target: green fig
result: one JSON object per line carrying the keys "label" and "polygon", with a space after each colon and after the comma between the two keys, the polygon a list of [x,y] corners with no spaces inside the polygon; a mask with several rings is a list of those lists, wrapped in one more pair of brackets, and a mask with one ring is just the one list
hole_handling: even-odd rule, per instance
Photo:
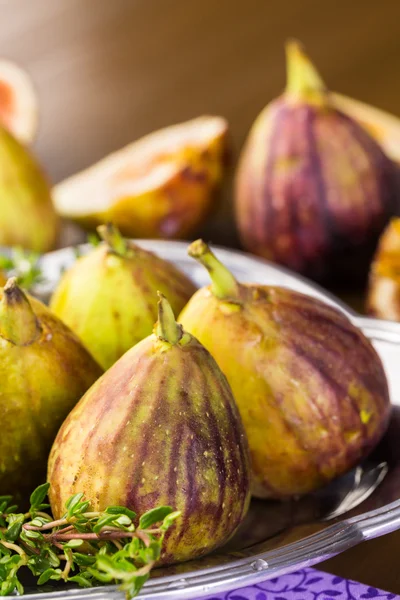
{"label": "green fig", "polygon": [[0,219],[0,246],[19,246],[39,252],[46,252],[54,247],[58,231],[59,220],[52,203],[49,185],[34,157],[13,136],[0,126],[0,196],[1,200]]}
{"label": "green fig", "polygon": [[211,286],[197,291],[179,317],[179,322],[210,351],[230,383],[248,435],[253,471],[253,492],[255,496],[281,498],[310,492],[351,468],[367,455],[382,437],[388,423],[390,412],[388,387],[382,363],[370,342],[343,313],[313,298],[288,289],[262,285],[240,284],[218,260],[204,242],[198,240],[190,246],[189,253],[208,269],[212,282]]}
{"label": "green fig", "polygon": [[157,317],[156,291],[159,290],[166,295],[175,313],[179,313],[196,289],[193,283],[171,263],[141,248],[132,242],[123,238],[115,227],[109,224],[98,227],[98,231],[104,242],[87,255],[78,259],[76,263],[63,276],[51,299],[50,308],[61,319],[78,335],[99,363],[107,369],[131,347],[151,333]]}
{"label": "green fig", "polygon": [[82,395],[103,372],[74,334],[39,301],[25,294],[12,277],[0,292],[0,408],[2,432],[0,438],[0,493],[26,494],[45,479],[47,457],[59,427],[69,412]]}
{"label": "green fig", "polygon": [[204,554],[223,544],[235,531],[243,519],[249,505],[249,460],[246,436],[228,383],[212,357],[202,345],[176,323],[171,307],[165,297],[160,294],[158,323],[153,333],[131,349],[95,383],[69,415],[59,431],[49,458],[48,474],[52,512],[56,519],[63,515],[66,499],[79,491],[92,500],[92,510],[102,510],[109,505],[123,505],[140,514],[158,505],[169,505],[183,514],[166,538],[161,560],[164,564],[187,560]]}

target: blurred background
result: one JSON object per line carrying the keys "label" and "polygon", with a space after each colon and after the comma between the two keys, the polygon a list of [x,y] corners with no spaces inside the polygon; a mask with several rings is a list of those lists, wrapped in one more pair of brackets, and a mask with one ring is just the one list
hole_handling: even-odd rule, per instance
{"label": "blurred background", "polygon": [[[205,113],[222,114],[230,122],[235,151],[239,151],[251,124],[265,104],[280,93],[285,83],[284,42],[290,36],[299,38],[331,88],[400,115],[400,78],[397,73],[400,62],[400,2],[393,0],[337,0],[333,2],[310,0],[206,0],[198,2],[176,0],[1,0],[0,55],[16,61],[29,71],[36,85],[40,103],[40,128],[34,147],[54,183],[87,166],[108,153],[155,129]],[[228,191],[218,218],[207,232],[215,242],[235,244],[232,221],[229,216],[230,195]]]}

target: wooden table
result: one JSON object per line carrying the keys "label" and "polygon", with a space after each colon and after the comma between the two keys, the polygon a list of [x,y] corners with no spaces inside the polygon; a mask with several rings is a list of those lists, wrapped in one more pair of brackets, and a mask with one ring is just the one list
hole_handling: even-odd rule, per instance
{"label": "wooden table", "polygon": [[[0,54],[20,62],[33,76],[40,98],[40,130],[35,148],[53,181],[57,181],[149,131],[205,113],[222,114],[230,120],[235,148],[240,149],[250,125],[261,108],[283,88],[285,78],[283,44],[287,37],[295,36],[303,41],[331,88],[400,114],[400,0],[338,0],[327,2],[319,0],[149,0],[0,0]],[[399,532],[362,545],[322,565],[327,570],[400,593]],[[230,194],[226,194],[225,205],[207,230],[207,235],[215,242],[235,244],[236,240],[230,210]]]}

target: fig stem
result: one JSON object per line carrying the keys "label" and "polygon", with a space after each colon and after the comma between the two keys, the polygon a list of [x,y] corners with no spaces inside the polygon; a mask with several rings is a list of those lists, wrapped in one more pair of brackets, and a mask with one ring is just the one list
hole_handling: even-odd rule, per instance
{"label": "fig stem", "polygon": [[158,292],[159,301],[158,302],[158,320],[155,333],[161,339],[173,345],[177,344],[180,340],[182,338],[183,332],[182,326],[177,323],[171,307],[165,296],[160,292]]}
{"label": "fig stem", "polygon": [[123,237],[117,227],[111,223],[107,223],[97,227],[97,231],[100,237],[109,247],[114,253],[122,257],[126,256],[129,248],[127,240]]}
{"label": "fig stem", "polygon": [[35,314],[28,299],[17,283],[17,279],[14,277],[7,280],[3,290],[3,295],[0,304],[0,336],[6,339],[16,345],[22,346],[32,344],[39,336],[41,330]]}
{"label": "fig stem", "polygon": [[229,270],[219,261],[210,248],[203,240],[200,239],[193,242],[188,249],[188,254],[202,264],[208,271],[212,280],[211,287],[212,292],[216,297],[220,299],[237,301],[239,297],[239,284]]}
{"label": "fig stem", "polygon": [[287,75],[286,94],[297,100],[303,100],[309,102],[320,104],[324,102],[326,95],[326,87],[321,77],[308,57],[303,50],[301,44],[295,40],[289,40],[286,45]]}

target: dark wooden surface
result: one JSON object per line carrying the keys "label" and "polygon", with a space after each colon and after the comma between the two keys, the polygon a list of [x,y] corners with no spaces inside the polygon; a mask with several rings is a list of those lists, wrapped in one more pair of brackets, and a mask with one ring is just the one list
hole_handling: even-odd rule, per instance
{"label": "dark wooden surface", "polygon": [[[331,88],[364,100],[400,115],[400,0],[338,0],[327,2],[319,0],[149,0],[0,0],[0,55],[19,61],[32,74],[40,99],[40,129],[35,148],[54,182],[90,164],[107,153],[154,129],[205,113],[222,114],[230,120],[235,148],[239,151],[250,125],[261,108],[281,90],[284,84],[284,65],[283,44],[287,37],[295,36],[303,41]],[[365,544],[321,565],[327,570],[400,593],[400,571],[399,564],[400,532]],[[212,240],[226,243],[235,239],[230,211],[230,196],[227,192],[224,206],[210,227]]]}

